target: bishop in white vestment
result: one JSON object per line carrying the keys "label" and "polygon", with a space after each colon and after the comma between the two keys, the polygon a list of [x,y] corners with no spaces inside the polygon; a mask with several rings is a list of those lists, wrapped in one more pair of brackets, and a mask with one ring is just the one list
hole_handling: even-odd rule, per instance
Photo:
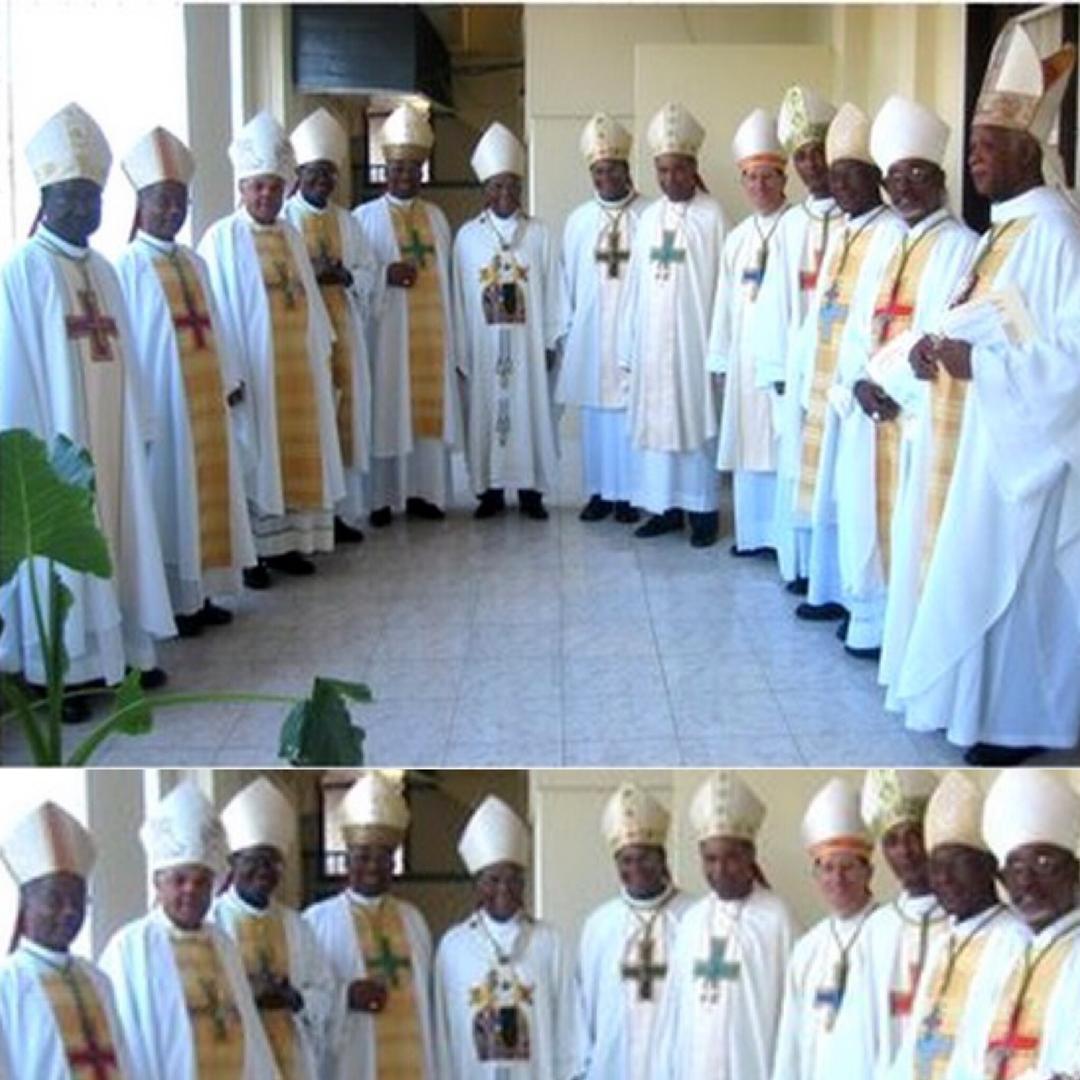
{"label": "bishop in white vestment", "polygon": [[241,570],[256,563],[243,486],[243,466],[233,434],[229,401],[238,399],[241,379],[222,333],[205,265],[196,253],[174,239],[185,222],[195,163],[186,145],[160,126],[138,140],[121,164],[137,193],[137,232],[115,265],[131,318],[150,436],[148,466],[152,496],[172,606],[181,636],[197,636],[205,627],[230,623],[233,613],[211,602],[211,596],[235,596],[241,589]]}
{"label": "bishop in white vestment", "polygon": [[[128,665],[150,672],[155,668],[154,639],[175,635],[146,465],[145,448],[148,436],[136,361],[137,349],[120,286],[110,264],[87,245],[100,222],[101,195],[111,160],[110,150],[94,119],[73,103],[48,120],[27,145],[27,157],[42,194],[41,225],[0,270],[0,430],[26,429],[50,445],[61,434],[93,456],[96,515],[110,553],[113,575],[107,579],[56,568],[73,599],[63,634],[69,664],[64,680],[72,685],[98,679],[119,684]],[[0,667],[43,686],[45,674],[30,588],[30,564],[25,564],[0,592]],[[39,595],[49,595],[45,566],[35,564]]]}
{"label": "bishop in white vestment", "polygon": [[618,121],[604,113],[595,114],[586,125],[579,140],[594,189],[593,198],[574,209],[565,222],[561,257],[565,311],[560,369],[555,395],[558,404],[576,406],[580,411],[583,488],[588,501],[580,516],[583,521],[600,521],[613,513],[617,522],[636,523],[641,514],[630,504],[637,481],[637,457],[629,437],[627,406],[627,375],[618,362],[617,343],[628,266],[639,219],[649,202],[635,190],[628,166],[632,136]]}

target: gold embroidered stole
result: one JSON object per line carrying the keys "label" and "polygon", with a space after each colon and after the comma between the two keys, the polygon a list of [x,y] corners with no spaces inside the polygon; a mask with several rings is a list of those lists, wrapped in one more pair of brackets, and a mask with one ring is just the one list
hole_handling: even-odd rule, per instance
{"label": "gold embroidered stole", "polygon": [[376,1042],[376,1066],[379,1075],[401,1080],[424,1080],[423,1037],[414,995],[411,951],[400,909],[392,897],[385,897],[377,906],[369,907],[357,904],[351,906],[355,931],[364,960],[367,977],[381,982],[387,990],[386,1003],[381,1011],[372,1017]]}
{"label": "gold embroidered stole", "polygon": [[[935,379],[930,383],[933,456],[921,562],[920,583],[925,580],[939,529],[956,459],[969,380],[954,380],[940,364]],[[969,285],[957,302],[973,300],[989,293],[1001,266],[1033,219],[1029,217],[1011,221],[991,230],[986,245],[979,254],[968,278]]]}
{"label": "gold embroidered stole", "polygon": [[[337,427],[343,462],[347,469],[355,464],[355,448],[353,442],[353,427],[355,414],[353,361],[355,346],[353,331],[345,287],[339,284],[320,285],[320,292],[329,314],[336,337],[331,354],[331,375],[336,397],[336,411]],[[306,247],[313,260],[320,257],[339,262],[343,261],[343,244],[336,216],[331,209],[321,213],[305,213],[300,217],[302,233]]]}
{"label": "gold embroidered stole", "polygon": [[204,932],[170,934],[170,942],[179,977],[192,1034],[195,1074],[202,1080],[234,1080],[243,1074],[245,1059],[245,1035],[240,1013],[236,1005],[224,966],[210,935]]}
{"label": "gold embroidered stole", "polygon": [[833,253],[828,272],[829,287],[823,295],[817,318],[818,331],[809,401],[804,424],[797,502],[797,509],[805,515],[812,512],[828,406],[827,393],[833,385],[839,350],[839,344],[860,270],[874,232],[867,222],[854,236],[849,236]]}
{"label": "gold embroidered stole", "polygon": [[231,567],[232,563],[231,513],[227,409],[218,356],[204,293],[194,266],[183,252],[176,249],[172,255],[155,255],[151,263],[165,297],[175,329],[176,345],[182,372],[195,467],[199,524],[199,545],[200,565],[203,570]]}
{"label": "gold embroidered stole", "polygon": [[[284,919],[279,911],[270,911],[260,916],[242,915],[235,924],[236,939],[246,973],[250,979],[266,975],[278,981],[290,976],[288,946]],[[260,1009],[259,1014],[272,1049],[282,1080],[301,1080],[303,1075],[296,1028],[290,1009]]]}
{"label": "gold embroidered stole", "polygon": [[95,465],[95,501],[100,524],[107,541],[115,573],[123,558],[122,537],[125,407],[125,372],[115,319],[104,309],[103,299],[95,287],[87,260],[76,260],[57,253],[57,263],[61,270],[67,294],[66,334],[78,357],[77,372],[86,419],[86,444]]}
{"label": "gold embroidered stole", "polygon": [[[877,349],[911,327],[922,276],[939,237],[931,234],[932,227],[909,244],[906,236],[894,253],[885,271],[874,307],[872,338]],[[899,419],[879,422],[875,425],[875,479],[877,532],[884,576],[887,582],[891,559],[890,528],[898,481],[899,451],[901,436]]]}
{"label": "gold embroidered stole", "polygon": [[418,270],[413,286],[405,291],[408,311],[409,373],[413,432],[414,438],[441,439],[443,434],[445,325],[435,240],[426,209],[415,201],[407,210],[390,204],[389,208],[401,259],[412,264]]}
{"label": "gold embroidered stole", "polygon": [[52,1010],[73,1080],[110,1080],[121,1076],[117,1057],[105,1011],[89,976],[72,962],[63,969],[52,969],[40,976],[39,982]]}
{"label": "gold embroidered stole", "polygon": [[314,510],[323,508],[323,469],[316,390],[307,350],[308,304],[301,279],[294,264],[284,231],[279,227],[253,230],[253,237],[265,285],[274,349],[274,371],[279,460],[285,506],[290,510]]}

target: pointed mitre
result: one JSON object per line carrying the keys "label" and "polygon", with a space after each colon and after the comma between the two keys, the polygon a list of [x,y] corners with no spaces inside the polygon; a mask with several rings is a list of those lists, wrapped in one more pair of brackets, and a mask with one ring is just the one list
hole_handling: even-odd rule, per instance
{"label": "pointed mitre", "polygon": [[635,784],[627,782],[620,785],[605,805],[602,817],[602,832],[613,856],[627,846],[638,845],[664,847],[670,821],[670,814],[655,798]]}
{"label": "pointed mitre", "polygon": [[1054,126],[1076,58],[1076,48],[1071,42],[1052,51],[1037,44],[1043,23],[1060,15],[1056,5],[1013,18],[1003,28],[994,46],[973,115],[972,124],[997,126],[1027,132],[1041,142],[1047,138]]}
{"label": "pointed mitre", "polygon": [[341,804],[342,833],[348,845],[377,844],[395,848],[402,842],[410,821],[410,812],[399,783],[381,772],[373,770],[362,775],[347,792]]}
{"label": "pointed mitre", "polygon": [[675,154],[696,158],[704,141],[705,130],[692,114],[682,104],[669,102],[663,105],[650,121],[646,131],[646,141],[653,158],[668,154]]}
{"label": "pointed mitre", "polygon": [[460,838],[458,850],[469,872],[474,875],[497,863],[508,862],[524,867],[529,863],[530,836],[528,828],[508,805],[496,796],[488,795],[471,816]]}
{"label": "pointed mitre", "polygon": [[221,819],[225,830],[230,854],[252,847],[266,846],[274,848],[284,856],[293,847],[296,833],[296,816],[292,806],[276,786],[264,777],[260,777],[233,797],[222,812]]}
{"label": "pointed mitre", "polygon": [[916,102],[898,95],[892,95],[881,107],[875,117],[870,132],[870,152],[875,162],[884,174],[895,162],[912,159],[923,160],[942,166],[950,133],[950,127],[931,110]]}
{"label": "pointed mitre", "polygon": [[777,121],[777,133],[780,141],[789,156],[807,143],[816,142],[824,144],[829,126],[836,113],[835,107],[810,87],[795,85],[788,88],[782,100]]}
{"label": "pointed mitre", "polygon": [[290,140],[296,164],[300,166],[317,161],[330,161],[340,168],[344,168],[348,160],[348,138],[345,128],[327,109],[320,107],[305,118],[293,131]]}
{"label": "pointed mitre", "polygon": [[40,188],[66,180],[87,179],[104,188],[112,160],[110,148],[102,130],[93,118],[77,104],[71,102],[47,120],[29,140],[25,153],[36,184]]}
{"label": "pointed mitre", "polygon": [[936,776],[929,771],[914,769],[869,769],[865,777],[861,797],[861,812],[863,821],[877,841],[894,826],[905,823],[922,824],[929,799],[937,784]]}
{"label": "pointed mitre", "polygon": [[150,811],[139,831],[140,839],[147,854],[149,869],[153,872],[181,865],[201,865],[217,873],[223,869],[227,847],[224,830],[215,808],[192,780],[188,780],[175,787]]}
{"label": "pointed mitre", "polygon": [[776,132],[776,123],[772,114],[764,108],[756,108],[743,120],[737,129],[732,142],[733,155],[736,163],[743,170],[759,165],[769,165],[783,169],[786,163],[786,157]]}
{"label": "pointed mitre", "polygon": [[1011,851],[1028,844],[1048,844],[1064,849],[1075,855],[1080,847],[1080,797],[1061,773],[1037,769],[1014,769],[1002,772],[992,785],[986,798],[983,811],[983,836],[999,863],[1003,864]]}
{"label": "pointed mitre", "polygon": [[606,160],[628,161],[632,144],[632,134],[618,120],[606,113],[598,112],[591,117],[583,128],[580,139],[580,151],[589,167],[599,161]]}
{"label": "pointed mitre", "polygon": [[836,852],[848,851],[868,857],[872,850],[872,843],[861,816],[857,791],[843,778],[833,777],[812,799],[805,813],[802,825],[803,843],[813,858],[820,858]]}
{"label": "pointed mitre", "polygon": [[46,801],[17,820],[0,839],[0,857],[18,884],[22,885],[51,874],[64,872],[88,879],[96,858],[96,851],[90,832],[72,815],[51,801]]}
{"label": "pointed mitre", "polygon": [[690,823],[698,842],[719,837],[731,838],[755,842],[767,809],[748,784],[732,771],[720,770],[706,780],[696,791],[689,808]]}
{"label": "pointed mitre", "polygon": [[471,158],[471,166],[478,179],[483,182],[497,175],[508,173],[523,177],[526,171],[526,153],[522,144],[509,128],[498,122],[494,122],[487,129],[476,145]]}
{"label": "pointed mitre", "polygon": [[160,126],[153,129],[138,140],[121,161],[122,170],[136,191],[140,191],[149,186],[166,181],[174,181],[189,187],[195,172],[195,162],[190,150],[181,140],[166,129]]}
{"label": "pointed mitre", "polygon": [[943,778],[934,791],[928,803],[924,825],[924,842],[927,852],[946,845],[960,845],[981,850],[988,850],[982,832],[983,794],[977,783],[963,773],[953,770]]}
{"label": "pointed mitre", "polygon": [[431,153],[434,143],[434,134],[430,121],[424,113],[407,102],[403,102],[394,109],[383,124],[380,135],[384,158],[388,160],[408,160],[425,161]]}
{"label": "pointed mitre", "polygon": [[840,160],[855,160],[874,165],[869,148],[870,121],[864,112],[848,101],[840,107],[829,126],[825,143],[826,162],[831,165]]}
{"label": "pointed mitre", "polygon": [[295,165],[289,140],[282,125],[266,110],[260,112],[243,127],[230,145],[228,153],[234,168],[234,174],[237,181],[254,176],[265,175],[275,175],[287,182],[293,178]]}

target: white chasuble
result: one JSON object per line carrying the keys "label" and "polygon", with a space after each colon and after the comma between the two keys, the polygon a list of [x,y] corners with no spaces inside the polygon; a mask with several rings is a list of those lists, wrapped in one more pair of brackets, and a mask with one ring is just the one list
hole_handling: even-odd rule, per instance
{"label": "white chasuble", "polygon": [[439,1080],[569,1080],[575,1073],[577,1011],[575,1007],[572,967],[557,932],[551,926],[521,913],[500,924],[479,911],[449,930],[440,943],[436,957],[435,988]]}
{"label": "white chasuble", "polygon": [[[0,274],[0,430],[27,429],[50,445],[62,433],[94,457],[97,518],[111,553],[112,578],[106,579],[56,568],[73,601],[64,630],[64,643],[70,663],[65,679],[71,684],[103,677],[110,685],[122,681],[126,664],[146,669],[155,666],[153,639],[173,636],[175,632],[146,467],[145,446],[148,437],[134,338],[116,273],[104,258],[87,248],[74,247],[42,227],[8,259]],[[44,672],[30,588],[29,563],[0,590],[0,613],[4,623],[0,646],[0,665],[5,671],[22,672],[30,682],[43,684]],[[39,596],[48,596],[46,566],[35,564]]]}
{"label": "white chasuble", "polygon": [[769,890],[756,884],[745,900],[725,901],[712,894],[698,901],[680,922],[669,972],[669,986],[659,1022],[661,1076],[669,1080],[770,1080],[784,993],[784,977],[796,930],[785,903]]}
{"label": "white chasuble", "polygon": [[466,455],[472,486],[477,495],[493,487],[551,491],[557,480],[557,453],[545,351],[554,350],[560,335],[561,285],[554,247],[547,225],[520,212],[504,220],[486,210],[460,228],[454,243],[453,265],[456,360],[467,381],[468,425]]}
{"label": "white chasuble", "polygon": [[656,1022],[670,985],[671,954],[679,922],[694,900],[672,888],[653,901],[636,901],[624,895],[609,901],[589,915],[581,934],[577,979],[582,1016],[579,1031],[581,1042],[579,1067],[582,1077],[592,1080],[650,1080],[660,1076]]}

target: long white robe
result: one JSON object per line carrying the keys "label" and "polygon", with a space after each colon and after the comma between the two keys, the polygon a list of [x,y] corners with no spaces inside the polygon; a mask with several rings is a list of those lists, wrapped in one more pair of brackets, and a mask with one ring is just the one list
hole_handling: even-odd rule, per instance
{"label": "long white robe", "polygon": [[884,1080],[904,1038],[913,1025],[913,997],[904,1000],[903,996],[914,995],[931,948],[948,932],[948,918],[933,894],[916,897],[902,891],[893,902],[878,909],[868,921],[865,931],[871,955],[870,993],[862,1004],[877,1017],[870,1022],[880,1034],[874,1076]]}
{"label": "long white robe", "polygon": [[733,229],[723,243],[720,274],[713,308],[707,365],[711,372],[725,376],[717,462],[719,471],[732,471],[735,491],[735,542],[737,549],[775,548],[777,444],[777,416],[783,399],[774,386],[785,379],[783,352],[771,353],[778,341],[763,329],[763,320],[777,317],[770,304],[757,304],[767,276],[781,274],[786,264],[780,251],[782,220],[791,209],[785,205],[770,215],[752,214]]}
{"label": "long white robe", "polygon": [[[873,1019],[861,1005],[870,993],[870,951],[864,922],[870,911],[870,905],[848,919],[826,917],[796,942],[789,962],[772,1080],[834,1080],[844,1077],[872,1078],[880,1034],[868,1021]],[[837,939],[849,948],[846,988],[838,1011],[826,1005],[814,1005],[817,992],[834,990],[840,955]],[[834,1016],[831,1028],[827,1025],[829,1016]]]}
{"label": "long white robe", "polygon": [[[699,191],[687,202],[674,203],[662,196],[642,213],[631,258],[619,339],[620,362],[630,370],[629,420],[632,440],[641,457],[638,488],[633,501],[653,513],[678,507],[692,512],[711,512],[718,508],[718,486],[714,466],[718,419],[713,383],[706,369],[710,317],[720,268],[720,254],[727,228],[724,212],[715,200]],[[650,256],[664,249],[664,240],[683,257],[665,268]]]}
{"label": "long white robe", "polygon": [[649,201],[636,193],[620,203],[607,203],[595,197],[572,211],[564,227],[561,262],[564,285],[563,345],[555,398],[559,404],[577,406],[581,412],[584,495],[615,501],[629,501],[636,485],[637,457],[630,441],[626,410],[628,388],[625,372],[618,363],[617,340],[628,266],[616,261],[614,275],[601,257],[606,251],[603,242],[614,226],[618,229],[616,260],[632,252],[638,222]]}
{"label": "long white robe", "polygon": [[[455,238],[453,252],[454,322],[457,364],[467,379],[467,460],[472,486],[477,495],[495,487],[550,491],[557,482],[557,452],[545,351],[555,350],[560,334],[561,286],[555,249],[547,224],[519,213],[506,220],[486,211],[463,225]],[[513,324],[487,324],[481,292],[493,261],[500,254],[500,240],[511,247],[502,258],[512,260],[525,276],[517,283],[525,311],[525,321]]]}
{"label": "long white robe", "polygon": [[224,396],[235,389],[241,378],[227,350],[204,262],[195,252],[183,245],[162,241],[140,231],[117,260],[116,269],[131,318],[150,438],[148,469],[166,576],[174,611],[188,615],[200,609],[208,596],[239,593],[241,586],[241,569],[257,562],[243,490],[243,467],[233,435],[231,422],[226,415],[232,566],[203,570],[201,563],[197,473],[185,382],[177,344],[177,332],[153,260],[175,252],[201,284],[219,362]]}
{"label": "long white robe", "polygon": [[[408,497],[419,497],[443,508],[452,500],[451,453],[463,449],[464,427],[456,366],[451,279],[451,232],[443,210],[422,198],[408,202],[386,195],[355,208],[353,212],[377,265],[380,285],[366,323],[372,366],[373,416],[372,439],[372,506],[378,508],[388,505],[401,512]],[[445,330],[442,439],[414,438],[412,426],[409,362],[408,290],[385,285],[386,267],[402,259],[390,211],[392,206],[417,207],[425,213],[434,243]]]}
{"label": "long white robe", "polygon": [[[335,984],[335,997],[329,1040],[324,1052],[321,1076],[329,1080],[378,1080],[379,1074],[374,1026],[379,1020],[371,1014],[347,1009],[347,995],[349,983],[366,976],[365,960],[355,929],[352,905],[374,902],[346,891],[306,908],[303,917],[311,929],[329,965]],[[411,980],[420,1027],[423,1034],[425,1067],[428,1080],[435,1080],[434,1017],[431,998],[432,946],[430,932],[422,915],[412,904],[395,898],[409,944]]]}
{"label": "long white robe", "polygon": [[[557,931],[551,925],[519,914],[501,924],[477,912],[448,931],[438,946],[435,967],[435,997],[439,1080],[570,1080],[575,1072],[577,1010],[574,1002],[573,967]],[[498,943],[500,950],[510,957],[513,976],[520,987],[530,990],[527,1001],[520,1002],[519,1009],[524,1016],[529,1046],[529,1060],[480,1062],[473,1034],[473,991],[483,991],[496,966],[495,952],[488,935]],[[482,919],[487,933],[479,928]]]}
{"label": "long white robe", "polygon": [[[123,415],[114,418],[123,433],[118,488],[120,503],[120,552],[112,550],[112,576],[109,580],[56,568],[73,598],[64,633],[64,643],[70,662],[66,682],[77,683],[103,677],[111,685],[123,680],[126,663],[145,670],[155,667],[154,639],[176,634],[146,468],[145,443],[148,435],[136,362],[136,345],[115,271],[103,257],[88,248],[74,247],[40,226],[35,236],[19,247],[0,271],[0,430],[25,428],[50,444],[60,433],[86,448],[90,437],[82,364],[76,342],[67,338],[65,318],[81,314],[64,280],[61,260],[83,261],[104,313],[116,320],[117,336],[108,338],[114,360],[124,366]],[[45,678],[30,589],[30,567],[26,564],[0,592],[0,614],[4,624],[0,644],[0,669],[23,673],[29,681],[43,685]],[[48,595],[46,566],[39,560],[35,565],[40,597]]]}
{"label": "long white robe", "polygon": [[[147,915],[124,926],[113,935],[102,954],[100,964],[113,983],[117,1010],[138,1080],[198,1080],[192,1032],[181,983],[169,935],[184,933],[172,927],[162,910],[156,907]],[[278,1074],[238,952],[230,939],[210,922],[194,932],[211,936],[243,1025],[245,1045],[243,1074],[236,1080],[276,1080]]]}
{"label": "long white robe", "polygon": [[[957,456],[940,527],[895,689],[910,728],[922,731],[944,729],[950,742],[964,747],[980,741],[1011,746],[1074,747],[1080,738],[1080,318],[1080,222],[1058,193],[1044,186],[992,207],[994,224],[1032,217],[992,282],[995,291],[1011,285],[1019,289],[1036,325],[1032,341],[1013,347],[991,334],[972,344],[973,379],[968,389]],[[977,552],[980,570],[972,572],[972,554]]]}
{"label": "long white robe", "polygon": [[233,940],[237,942],[237,924],[240,920],[265,918],[271,914],[282,917],[288,953],[288,975],[290,983],[303,997],[303,1009],[291,1014],[302,1059],[300,1065],[307,1080],[320,1080],[324,1076],[319,1067],[319,1062],[330,1033],[337,996],[328,958],[319,947],[310,927],[298,912],[272,901],[268,908],[260,910],[248,904],[231,887],[216,899],[211,912],[212,921]]}
{"label": "long white robe", "polygon": [[129,1057],[109,980],[94,964],[69,954],[59,954],[23,938],[14,952],[0,961],[0,1077],[11,1078],[25,1077],[34,1080],[72,1080],[73,1075],[51,1003],[41,986],[41,977],[70,963],[87,977],[95,990],[98,1001],[110,1031],[96,1033],[99,1039],[108,1036],[117,1059],[117,1075],[124,1080],[137,1080],[138,1076]]}
{"label": "long white robe", "polygon": [[[674,890],[660,901],[634,901],[624,895],[611,899],[590,914],[583,927],[579,947],[577,982],[581,1009],[579,1073],[586,1080],[650,1080],[660,1075],[657,1019],[672,983],[670,979],[672,952],[679,921],[694,904],[693,898]],[[648,999],[641,999],[637,982],[621,973],[624,964],[638,964],[637,948],[644,928],[643,923],[651,918],[652,964],[667,967],[667,973],[655,981]]]}
{"label": "long white robe", "polygon": [[[1045,1003],[1045,1024],[1038,1033],[1040,1040],[1035,1068],[1024,1073],[1018,1080],[1048,1080],[1056,1074],[1072,1075],[1080,1065],[1080,1026],[1075,1022],[1080,1013],[1080,908],[1075,908],[1035,935],[1023,922],[997,928],[987,944],[978,979],[970,992],[961,1038],[957,1040],[950,1080],[982,1080],[991,1074],[988,1068],[988,1047],[995,1015],[1014,969],[1023,965],[1029,949],[1033,957],[1061,934],[1064,938],[1058,947],[1067,953]],[[1021,1022],[1021,1032],[1028,1034],[1028,1027]]]}
{"label": "long white robe", "polygon": [[[740,901],[724,901],[712,894],[698,901],[680,922],[668,981],[670,985],[660,1017],[660,1075],[668,1080],[768,1080],[772,1075],[785,983],[785,974],[795,935],[795,926],[784,902],[771,891],[756,884],[747,899]],[[738,966],[734,978],[724,975],[711,984],[701,971],[717,957],[716,941],[722,942],[721,964]]]}
{"label": "long white robe", "polygon": [[[278,437],[274,345],[266,290],[252,233],[260,227],[243,208],[211,225],[197,249],[205,261],[228,346],[246,386],[244,401],[234,410],[237,436],[246,463],[245,490],[256,523],[267,518],[284,518],[284,527],[277,530],[280,550],[265,552],[279,555],[291,550],[330,550],[333,536],[313,521],[326,517],[346,492],[335,413],[329,360],[334,337],[330,319],[322,300],[302,238],[291,224],[280,218],[273,228],[282,228],[306,297],[308,315],[307,350],[313,381],[321,450],[323,513],[295,512],[285,506]],[[260,529],[256,529],[256,546],[261,552]]]}
{"label": "long white robe", "polygon": [[346,494],[337,506],[338,515],[351,524],[357,524],[366,509],[368,478],[371,466],[372,388],[371,367],[366,330],[367,319],[383,294],[379,267],[360,230],[358,221],[342,207],[332,204],[322,208],[314,207],[298,192],[285,201],[283,215],[302,234],[302,220],[307,216],[331,215],[337,225],[342,244],[342,264],[353,276],[353,284],[344,290],[351,325],[352,413],[351,433],[353,452],[353,464],[343,469]]}

